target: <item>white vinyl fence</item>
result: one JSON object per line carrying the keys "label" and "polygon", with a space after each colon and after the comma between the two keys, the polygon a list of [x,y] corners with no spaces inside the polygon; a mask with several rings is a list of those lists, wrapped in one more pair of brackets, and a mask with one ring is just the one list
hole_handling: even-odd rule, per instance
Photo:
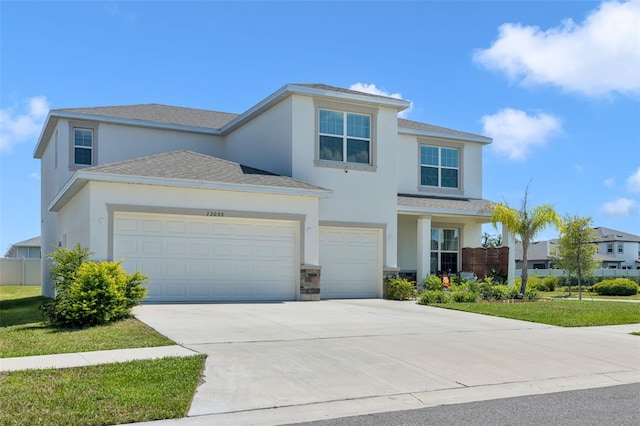
{"label": "white vinyl fence", "polygon": [[41,259],[6,258],[0,258],[0,285],[41,285]]}
{"label": "white vinyl fence", "polygon": [[[613,278],[618,277],[636,277],[640,276],[640,270],[636,269],[597,269],[592,276],[597,277],[609,277]],[[528,276],[536,275],[541,277],[552,276],[561,276],[565,275],[565,271],[561,269],[528,269]],[[515,277],[520,277],[522,271],[517,268]]]}

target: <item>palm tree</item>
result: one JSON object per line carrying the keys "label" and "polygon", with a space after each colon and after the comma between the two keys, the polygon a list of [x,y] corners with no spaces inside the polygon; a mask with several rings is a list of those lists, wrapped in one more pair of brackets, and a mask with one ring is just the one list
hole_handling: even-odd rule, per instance
{"label": "palm tree", "polygon": [[534,237],[541,231],[549,225],[553,225],[559,228],[562,224],[561,219],[550,204],[545,204],[529,209],[527,200],[528,196],[528,187],[527,185],[522,203],[521,209],[517,210],[504,203],[491,203],[491,222],[497,230],[497,223],[501,222],[503,226],[511,233],[520,237],[523,249],[522,270],[522,281],[520,292],[523,296],[526,289],[528,275],[527,268],[527,254],[528,248]]}

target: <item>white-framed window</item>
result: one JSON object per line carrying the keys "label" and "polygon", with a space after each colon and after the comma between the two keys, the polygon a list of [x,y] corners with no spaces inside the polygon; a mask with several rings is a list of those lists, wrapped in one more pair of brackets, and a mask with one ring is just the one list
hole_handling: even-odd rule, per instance
{"label": "white-framed window", "polygon": [[455,273],[459,272],[459,253],[460,229],[431,228],[431,272],[434,273],[441,271]]}
{"label": "white-framed window", "polygon": [[420,145],[420,185],[427,187],[435,187],[451,189],[460,189],[460,150],[457,148],[426,145]]}
{"label": "white-framed window", "polygon": [[88,166],[92,165],[93,149],[93,129],[73,128],[74,154],[74,165],[81,166]]}
{"label": "white-framed window", "polygon": [[624,244],[622,243],[617,243],[617,253],[621,254],[624,253]]}
{"label": "white-framed window", "polygon": [[98,123],[78,121],[79,122],[69,122],[69,166],[70,170],[76,170],[80,168],[96,165],[97,163],[98,127]]}
{"label": "white-framed window", "polygon": [[318,160],[367,165],[372,165],[372,149],[371,126],[372,119],[370,115],[324,109],[319,109],[318,124],[319,138],[318,149]]}
{"label": "white-framed window", "polygon": [[613,243],[607,243],[606,245],[606,249],[607,253],[613,253]]}

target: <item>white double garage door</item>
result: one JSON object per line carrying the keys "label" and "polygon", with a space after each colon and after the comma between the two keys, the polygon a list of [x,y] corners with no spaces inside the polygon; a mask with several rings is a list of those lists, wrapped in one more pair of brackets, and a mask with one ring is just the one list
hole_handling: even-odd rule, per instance
{"label": "white double garage door", "polygon": [[[147,301],[154,302],[255,301],[275,301],[296,300],[300,278],[300,224],[296,221],[243,218],[206,217],[168,214],[115,212],[114,216],[113,239],[113,260],[123,260],[123,267],[129,272],[139,270],[149,276]],[[320,227],[321,298],[361,298],[378,297],[382,270],[382,250],[380,230],[363,228]]]}

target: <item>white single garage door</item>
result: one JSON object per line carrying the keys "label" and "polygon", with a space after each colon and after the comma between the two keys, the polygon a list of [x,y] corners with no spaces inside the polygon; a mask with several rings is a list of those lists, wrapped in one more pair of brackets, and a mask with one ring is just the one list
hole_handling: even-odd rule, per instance
{"label": "white single garage door", "polygon": [[321,298],[327,299],[334,298],[375,298],[380,296],[382,281],[382,253],[381,230],[364,228],[320,227],[320,244],[319,259],[321,267]]}
{"label": "white single garage door", "polygon": [[123,266],[128,272],[139,270],[149,276],[147,301],[159,302],[172,301],[210,301],[295,300],[299,271],[297,235],[297,222],[289,221],[236,218],[204,217],[143,213],[114,213],[113,260],[124,259]]}

